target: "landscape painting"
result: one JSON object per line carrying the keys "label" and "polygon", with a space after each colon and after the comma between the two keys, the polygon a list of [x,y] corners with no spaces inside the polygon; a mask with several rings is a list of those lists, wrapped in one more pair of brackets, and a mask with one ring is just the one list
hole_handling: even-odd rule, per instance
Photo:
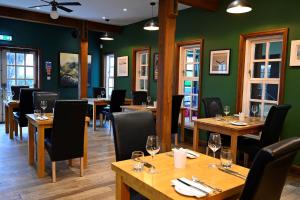
{"label": "landscape painting", "polygon": [[63,87],[76,87],[78,86],[79,76],[79,56],[78,54],[66,53],[60,53],[60,86]]}

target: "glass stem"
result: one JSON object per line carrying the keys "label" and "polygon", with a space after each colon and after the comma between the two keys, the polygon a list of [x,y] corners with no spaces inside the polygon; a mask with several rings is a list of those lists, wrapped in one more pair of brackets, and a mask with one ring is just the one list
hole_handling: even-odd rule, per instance
{"label": "glass stem", "polygon": [[215,151],[213,151],[213,156],[215,159]]}

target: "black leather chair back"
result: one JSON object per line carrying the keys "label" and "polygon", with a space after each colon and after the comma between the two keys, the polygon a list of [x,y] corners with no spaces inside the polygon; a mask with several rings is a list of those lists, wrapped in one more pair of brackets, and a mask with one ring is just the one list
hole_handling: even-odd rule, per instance
{"label": "black leather chair back", "polygon": [[202,99],[202,100],[204,107],[205,117],[207,118],[211,117],[215,117],[217,113],[218,114],[223,114],[223,108],[222,103],[220,98],[216,97],[206,97]]}
{"label": "black leather chair back", "polygon": [[[93,97],[96,98],[99,96],[101,96],[101,98],[106,98],[106,89],[103,87],[94,87],[93,90]],[[102,97],[102,91],[104,91],[104,95]]]}
{"label": "black leather chair back", "polygon": [[133,91],[132,94],[133,101],[133,105],[142,105],[143,102],[145,102],[146,104],[147,100],[147,92],[145,91]]}
{"label": "black leather chair back", "polygon": [[146,147],[146,142],[149,135],[156,135],[155,124],[153,117],[153,114],[150,112],[138,111],[140,112],[126,112],[114,113],[112,118],[113,128],[114,141],[116,156],[116,161],[126,160],[131,158],[132,151],[143,151],[147,156]]}
{"label": "black leather chair back", "polygon": [[20,98],[20,92],[21,88],[29,88],[29,86],[24,85],[22,86],[11,86],[11,92],[15,93],[14,94],[13,98],[11,99],[15,100],[19,100]]}
{"label": "black leather chair back", "polygon": [[171,133],[173,134],[177,134],[178,132],[178,123],[179,117],[181,106],[182,100],[184,96],[185,95],[173,95],[172,100],[172,116]]}
{"label": "black leather chair back", "polygon": [[263,128],[261,137],[260,142],[261,147],[264,147],[272,144],[279,141],[279,139],[284,123],[286,116],[288,112],[291,107],[290,105],[278,105],[276,106],[272,106],[265,121],[264,127]]}
{"label": "black leather chair back", "polygon": [[51,113],[53,112],[54,104],[55,106],[55,101],[58,100],[59,96],[58,93],[50,92],[33,92],[33,99],[34,109],[41,109],[40,104],[41,101],[43,100],[47,101],[47,108],[45,110],[46,113]]}
{"label": "black leather chair back", "polygon": [[55,109],[53,122],[53,126],[51,140],[51,149],[49,153],[52,161],[57,161],[70,159],[75,158],[83,157],[84,134],[85,120],[85,116],[87,108],[87,101],[79,100],[57,100],[55,103]]}
{"label": "black leather chair back", "polygon": [[110,106],[110,113],[119,112],[123,111],[122,110],[120,106],[123,105],[124,105],[125,100],[126,90],[113,90],[111,95]]}
{"label": "black leather chair back", "polygon": [[27,114],[32,114],[34,110],[33,101],[33,92],[37,91],[41,91],[39,89],[27,88],[22,88],[20,91],[20,97],[19,110],[19,114],[21,123],[22,125],[25,119],[25,123],[27,123],[27,120],[25,116]]}
{"label": "black leather chair back", "polygon": [[260,150],[256,156],[247,178],[244,189],[241,195],[240,200],[279,200],[282,192],[289,169],[292,164],[297,152],[300,148],[300,137],[287,139],[266,147]]}

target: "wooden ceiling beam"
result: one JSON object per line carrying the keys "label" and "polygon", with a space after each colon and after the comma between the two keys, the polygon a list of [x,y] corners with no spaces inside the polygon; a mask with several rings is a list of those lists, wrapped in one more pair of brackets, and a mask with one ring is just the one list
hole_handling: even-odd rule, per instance
{"label": "wooden ceiling beam", "polygon": [[49,14],[42,13],[19,9],[15,8],[0,6],[0,17],[5,18],[19,20],[37,23],[53,25],[58,26],[68,27],[80,29],[83,21],[86,21],[88,30],[90,30],[98,32],[117,32],[117,33],[122,31],[122,27],[120,26],[111,25],[100,23],[89,21],[60,16],[58,19],[54,20],[50,18]]}
{"label": "wooden ceiling beam", "polygon": [[219,7],[219,0],[178,0],[179,2],[180,3],[197,8],[206,10],[211,11],[216,11]]}

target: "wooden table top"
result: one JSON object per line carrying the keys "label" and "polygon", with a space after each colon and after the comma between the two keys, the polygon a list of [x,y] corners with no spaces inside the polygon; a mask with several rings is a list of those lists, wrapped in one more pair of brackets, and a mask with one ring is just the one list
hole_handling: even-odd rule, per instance
{"label": "wooden table top", "polygon": [[[149,191],[149,193],[154,192],[158,200],[160,195],[167,197],[163,199],[191,199],[176,192],[174,188],[171,185],[171,180],[178,178],[185,177],[190,179],[194,176],[198,177],[202,181],[211,186],[221,188],[223,192],[209,196],[215,199],[222,199],[228,196],[231,196],[238,193],[242,190],[245,180],[223,172],[215,168],[208,168],[209,164],[214,163],[218,164],[221,162],[217,159],[201,154],[199,158],[195,159],[187,159],[187,165],[185,169],[175,169],[173,159],[167,152],[154,156],[154,160],[153,162],[149,156],[144,158],[145,161],[153,164],[159,172],[153,175],[146,172],[147,168],[144,169],[144,171],[139,173],[132,170],[133,160],[128,160],[112,163],[111,166],[112,170],[121,175],[126,182],[127,178],[134,178],[134,184],[136,187],[140,187],[144,190]],[[249,170],[241,166],[233,165],[231,169],[239,172],[244,175],[247,175]]]}
{"label": "wooden table top", "polygon": [[3,101],[5,105],[18,105],[20,101],[18,100],[11,100],[9,101],[5,100]]}
{"label": "wooden table top", "polygon": [[[98,104],[96,103],[107,103],[107,105],[110,101],[110,99],[108,98],[99,98],[101,99],[97,98],[82,98],[88,101],[88,104],[93,105],[94,103]],[[131,104],[132,100],[133,99],[125,98],[125,104]]]}
{"label": "wooden table top", "polygon": [[123,109],[131,110],[135,111],[139,111],[148,110],[154,112],[156,112],[156,107],[151,106],[139,105],[125,105],[120,107]]}

